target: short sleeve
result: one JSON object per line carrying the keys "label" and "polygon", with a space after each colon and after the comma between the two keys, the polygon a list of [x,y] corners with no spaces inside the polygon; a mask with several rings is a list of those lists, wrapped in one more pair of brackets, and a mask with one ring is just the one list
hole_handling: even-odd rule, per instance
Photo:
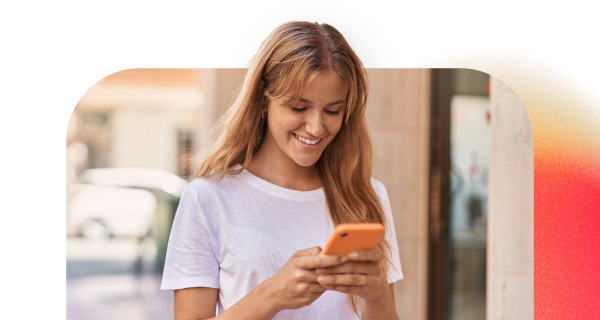
{"label": "short sleeve", "polygon": [[383,183],[375,179],[372,179],[374,188],[380,199],[385,215],[385,238],[389,245],[390,251],[388,273],[387,279],[388,283],[392,283],[404,278],[400,262],[398,246],[391,207],[387,191]]}
{"label": "short sleeve", "polygon": [[209,229],[205,219],[205,213],[202,208],[198,194],[192,189],[193,181],[183,191],[174,219],[168,243],[161,287],[162,290],[173,290],[194,287],[204,287],[219,288],[219,265],[213,250]]}

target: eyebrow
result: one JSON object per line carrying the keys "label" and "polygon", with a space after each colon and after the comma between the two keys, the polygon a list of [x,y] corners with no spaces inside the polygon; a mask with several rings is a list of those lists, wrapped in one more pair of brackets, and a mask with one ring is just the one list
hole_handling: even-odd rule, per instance
{"label": "eyebrow", "polygon": [[[326,107],[347,102],[344,100],[339,100],[330,103],[326,105]],[[304,98],[300,98],[299,102],[300,101],[304,103],[312,103],[311,101]]]}

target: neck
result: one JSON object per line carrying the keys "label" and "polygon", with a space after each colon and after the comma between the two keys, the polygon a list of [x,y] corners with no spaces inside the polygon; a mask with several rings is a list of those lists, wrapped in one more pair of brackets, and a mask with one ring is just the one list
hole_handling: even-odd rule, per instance
{"label": "neck", "polygon": [[272,146],[265,141],[265,142],[254,156],[246,168],[248,171],[266,181],[285,188],[302,191],[308,191],[320,188],[322,184],[315,165],[309,166],[301,166],[281,152],[280,156],[269,150]]}

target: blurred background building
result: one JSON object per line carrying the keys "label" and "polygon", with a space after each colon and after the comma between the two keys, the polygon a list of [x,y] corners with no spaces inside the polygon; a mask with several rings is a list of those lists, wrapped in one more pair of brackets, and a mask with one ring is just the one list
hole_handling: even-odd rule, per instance
{"label": "blurred background building", "polygon": [[[370,90],[367,111],[367,119],[375,149],[374,176],[385,184],[389,192],[405,279],[395,285],[396,305],[401,319],[525,319],[533,317],[533,232],[532,154],[530,169],[527,153],[532,142],[527,116],[519,101],[510,90],[484,73],[472,70],[400,69],[369,69]],[[230,104],[245,74],[246,69],[133,69],[119,72],[102,79],[84,95],[74,110],[67,133],[67,315],[69,319],[172,319],[172,293],[159,291],[162,267],[171,224],[182,190],[193,177],[192,165],[210,146],[211,127]],[[506,189],[520,190],[523,198],[513,197],[514,207],[506,208],[501,200]],[[518,240],[505,245],[504,237],[512,237],[513,224],[520,226]],[[523,158],[520,162],[506,161],[508,153]],[[506,259],[523,261],[517,265],[504,265]],[[531,187],[526,183],[531,170]]]}

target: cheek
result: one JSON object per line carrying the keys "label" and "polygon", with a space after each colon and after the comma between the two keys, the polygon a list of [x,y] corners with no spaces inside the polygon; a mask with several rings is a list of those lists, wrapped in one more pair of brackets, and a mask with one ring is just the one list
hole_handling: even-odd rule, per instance
{"label": "cheek", "polygon": [[281,136],[283,137],[289,135],[294,130],[298,129],[301,122],[296,119],[296,118],[287,116],[289,117],[278,117],[275,122],[275,119],[269,123],[269,130],[275,135]]}
{"label": "cheek", "polygon": [[341,128],[342,124],[342,119],[341,117],[338,119],[336,119],[328,123],[327,127],[330,134],[334,136],[338,134]]}

